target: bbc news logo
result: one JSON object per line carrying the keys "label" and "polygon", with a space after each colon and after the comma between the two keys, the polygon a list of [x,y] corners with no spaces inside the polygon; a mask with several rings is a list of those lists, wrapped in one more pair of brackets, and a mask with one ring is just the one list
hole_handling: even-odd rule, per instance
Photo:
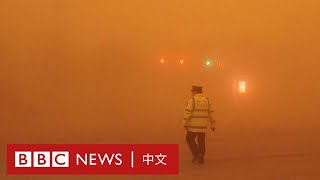
{"label": "bbc news logo", "polygon": [[27,151],[16,151],[15,154],[15,167],[69,167],[69,152],[65,152],[51,151],[53,152],[47,151],[33,151],[35,152]]}
{"label": "bbc news logo", "polygon": [[66,144],[62,145],[58,144],[35,144],[31,145],[19,144],[9,144],[7,147],[7,174],[91,174],[178,174],[179,168],[179,150],[177,144]]}

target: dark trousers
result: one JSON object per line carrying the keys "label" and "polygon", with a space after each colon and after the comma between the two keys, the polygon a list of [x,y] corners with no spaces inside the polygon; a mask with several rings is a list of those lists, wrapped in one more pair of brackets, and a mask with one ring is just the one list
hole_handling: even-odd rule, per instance
{"label": "dark trousers", "polygon": [[[203,132],[193,132],[187,131],[186,140],[191,152],[192,152],[193,157],[195,157],[203,160],[204,159],[205,151],[205,133]],[[195,141],[195,139],[197,136],[198,144]]]}

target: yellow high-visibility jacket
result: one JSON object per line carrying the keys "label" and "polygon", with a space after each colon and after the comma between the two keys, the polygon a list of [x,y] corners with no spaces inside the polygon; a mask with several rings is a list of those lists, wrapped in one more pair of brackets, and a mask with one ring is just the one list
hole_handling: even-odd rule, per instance
{"label": "yellow high-visibility jacket", "polygon": [[184,112],[184,126],[187,127],[187,130],[193,132],[205,132],[209,124],[211,125],[211,128],[215,128],[215,120],[212,115],[213,112],[209,99],[202,94],[195,94],[193,97],[188,100],[187,106]]}

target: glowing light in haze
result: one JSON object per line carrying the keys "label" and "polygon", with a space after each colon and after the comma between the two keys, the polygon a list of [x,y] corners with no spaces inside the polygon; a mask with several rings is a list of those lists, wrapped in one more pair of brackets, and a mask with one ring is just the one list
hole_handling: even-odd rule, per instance
{"label": "glowing light in haze", "polygon": [[246,82],[244,81],[240,81],[239,84],[239,93],[246,93]]}
{"label": "glowing light in haze", "polygon": [[209,59],[207,59],[205,63],[207,67],[208,66],[211,66],[212,65],[212,61]]}

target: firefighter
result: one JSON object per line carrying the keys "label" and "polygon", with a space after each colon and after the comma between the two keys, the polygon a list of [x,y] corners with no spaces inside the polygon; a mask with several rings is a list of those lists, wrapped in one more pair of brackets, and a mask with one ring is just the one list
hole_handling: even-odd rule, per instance
{"label": "firefighter", "polygon": [[[202,164],[204,163],[205,147],[205,135],[206,131],[210,125],[211,131],[215,131],[215,121],[212,115],[213,111],[209,99],[202,94],[202,87],[198,86],[192,86],[191,93],[192,91],[192,97],[188,101],[187,106],[184,113],[184,127],[187,131],[186,138],[187,143],[191,152],[193,156],[192,163],[197,163]],[[198,144],[194,141],[196,137]]]}

